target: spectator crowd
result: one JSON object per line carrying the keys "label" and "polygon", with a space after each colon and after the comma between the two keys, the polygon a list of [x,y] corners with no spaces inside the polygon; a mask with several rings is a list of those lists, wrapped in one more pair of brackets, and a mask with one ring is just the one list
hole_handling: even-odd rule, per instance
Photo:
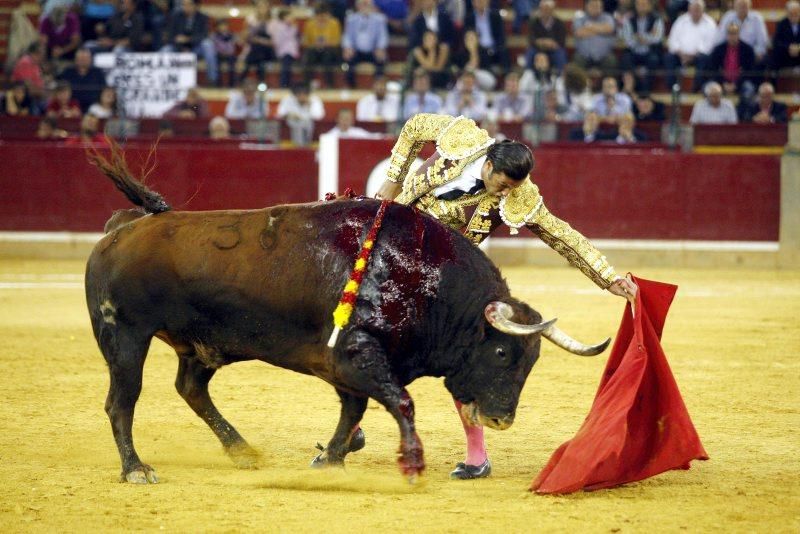
{"label": "spectator crowd", "polygon": [[[294,143],[309,143],[315,123],[325,116],[324,103],[316,92],[321,87],[344,89],[357,87],[357,73],[372,75],[371,90],[356,103],[355,112],[338,117],[335,133],[346,136],[358,131],[352,121],[394,123],[424,111],[468,116],[490,127],[498,122],[578,122],[570,138],[587,143],[603,139],[624,143],[642,141],[636,122],[665,121],[668,112],[653,92],[682,92],[682,81],[691,78],[685,89],[697,95],[690,123],[787,122],[788,108],[775,99],[775,83],[787,69],[800,75],[800,1],[789,0],[772,36],[763,17],[748,0],[732,0],[716,21],[702,0],[670,1],[663,5],[653,0],[587,0],[569,21],[562,19],[557,0],[335,0],[314,4],[309,15],[293,1],[254,0],[241,31],[233,31],[230,19],[212,20],[195,0],[45,0],[38,23],[39,37],[14,63],[0,108],[4,115],[43,115],[42,131],[58,138],[57,119],[81,119],[81,138],[90,140],[97,132],[97,121],[118,117],[121,107],[114,87],[107,87],[104,72],[92,64],[97,52],[182,51],[195,53],[203,62],[206,84],[232,87],[223,117],[212,117],[200,91],[193,89],[163,115],[165,120],[209,119],[209,134],[217,139],[230,136],[229,120],[274,118],[288,123]],[[276,72],[277,86],[290,89],[272,113],[258,85],[268,79],[268,72]],[[404,73],[393,72],[394,82],[387,77],[392,40],[406,43]],[[525,50],[517,55],[509,48],[510,28],[528,40]]]}

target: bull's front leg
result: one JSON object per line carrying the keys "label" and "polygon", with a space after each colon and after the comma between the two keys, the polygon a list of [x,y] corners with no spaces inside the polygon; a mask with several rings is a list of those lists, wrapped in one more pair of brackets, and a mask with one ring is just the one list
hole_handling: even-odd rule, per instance
{"label": "bull's front leg", "polygon": [[422,474],[425,468],[422,443],[416,431],[414,417],[415,413],[413,401],[406,389],[401,387],[392,385],[380,396],[375,397],[377,401],[384,405],[397,421],[400,429],[401,439],[398,461],[401,472],[413,482],[417,476]]}

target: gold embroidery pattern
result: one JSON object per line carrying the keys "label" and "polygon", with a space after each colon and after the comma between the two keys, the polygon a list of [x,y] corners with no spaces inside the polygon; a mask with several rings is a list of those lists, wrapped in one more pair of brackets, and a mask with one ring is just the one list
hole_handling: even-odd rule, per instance
{"label": "gold embroidery pattern", "polygon": [[452,228],[459,230],[465,226],[466,220],[465,208],[474,205],[479,204],[489,197],[493,196],[485,192],[477,195],[466,195],[454,200],[440,200],[430,193],[422,196],[415,202],[414,206],[437,219],[444,224]]}
{"label": "gold embroidery pattern", "polygon": [[439,187],[448,183],[462,175],[464,168],[478,159],[484,156],[488,150],[488,148],[479,151],[467,158],[455,161],[442,158],[437,159],[428,169],[427,172],[413,176],[408,177],[403,184],[403,190],[394,201],[404,204],[410,204],[422,196],[430,192]]}
{"label": "gold embroidery pattern", "polygon": [[489,136],[487,131],[479,128],[473,120],[460,116],[447,126],[437,139],[437,152],[447,159],[458,160],[474,156],[477,151],[487,149],[496,141]]}
{"label": "gold embroidery pattern", "polygon": [[564,257],[572,265],[576,267],[601,288],[606,289],[616,277],[616,272],[603,255],[582,235],[565,222],[552,215],[542,203],[539,209],[536,218],[528,225],[529,229],[554,250]]}
{"label": "gold embroidery pattern", "polygon": [[534,220],[538,211],[542,205],[542,199],[538,191],[538,187],[527,178],[523,184],[511,190],[508,196],[501,199],[499,203],[500,216],[504,223],[509,226],[511,230],[511,234],[517,234],[519,229]]}
{"label": "gold embroidery pattern", "polygon": [[418,114],[408,120],[404,125],[392,150],[389,166],[387,173],[387,179],[396,183],[404,183],[411,165],[426,142],[436,140],[451,122],[457,120],[450,116],[431,114]]}

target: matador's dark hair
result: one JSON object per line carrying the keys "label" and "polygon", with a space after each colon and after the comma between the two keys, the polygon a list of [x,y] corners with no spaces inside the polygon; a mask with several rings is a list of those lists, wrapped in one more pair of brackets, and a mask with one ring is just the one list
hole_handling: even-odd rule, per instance
{"label": "matador's dark hair", "polygon": [[489,148],[487,154],[487,160],[491,162],[493,166],[493,172],[503,173],[513,180],[518,181],[524,180],[534,168],[534,159],[531,151],[525,144],[510,140],[505,140],[496,143]]}

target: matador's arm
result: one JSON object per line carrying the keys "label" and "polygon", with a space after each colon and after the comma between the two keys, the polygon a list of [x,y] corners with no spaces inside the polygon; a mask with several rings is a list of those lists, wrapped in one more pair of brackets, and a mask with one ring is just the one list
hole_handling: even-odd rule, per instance
{"label": "matador's arm", "polygon": [[604,256],[581,234],[565,222],[559,219],[549,212],[542,202],[538,209],[526,226],[549,246],[565,258],[572,265],[580,270],[596,284],[603,289],[607,289],[618,277],[613,267],[609,264]]}
{"label": "matador's arm", "polygon": [[446,127],[457,119],[448,115],[421,113],[410,118],[404,125],[392,150],[387,178],[391,182],[402,184],[408,173],[411,165],[426,142],[435,141]]}

